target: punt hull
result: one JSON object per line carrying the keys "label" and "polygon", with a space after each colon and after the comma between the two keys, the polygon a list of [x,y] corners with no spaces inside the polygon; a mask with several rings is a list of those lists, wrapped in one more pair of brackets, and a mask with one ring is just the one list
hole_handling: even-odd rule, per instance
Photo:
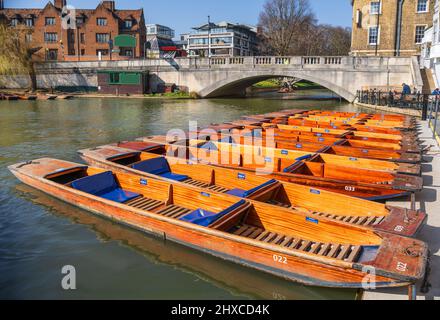
{"label": "punt hull", "polygon": [[[66,187],[53,184],[42,179],[26,175],[12,169],[13,174],[22,182],[49,195],[93,213],[119,223],[146,233],[160,237],[232,262],[255,269],[295,282],[312,286],[338,288],[348,288],[361,289],[365,284],[366,274],[361,271],[361,266],[343,263],[339,266],[326,264],[304,259],[298,256],[294,256],[286,250],[276,248],[270,245],[257,246],[248,241],[232,235],[225,235],[215,231],[207,230],[202,230],[198,227],[189,227],[185,224],[178,222],[173,222],[168,218],[158,218],[143,214],[136,210],[123,209],[121,205],[107,201],[102,201],[93,197],[87,197],[70,190]],[[411,285],[411,281],[403,279],[397,280],[390,278],[386,275],[381,275],[379,270],[375,283],[377,288],[394,287],[399,287]]]}
{"label": "punt hull", "polygon": [[[417,211],[410,211],[403,208],[395,207],[388,207],[390,214],[382,223],[369,227],[378,231],[400,235],[412,238],[416,238],[420,231],[426,223],[427,217],[425,214]],[[101,160],[87,155],[83,153],[80,153],[81,158],[90,166],[97,167],[115,172],[138,175],[140,177],[149,177],[155,179],[160,179],[160,177],[147,174],[125,166],[116,164],[106,160]],[[402,218],[406,216],[409,221],[409,223]],[[344,223],[340,219],[339,222]],[[214,192],[210,190],[209,192]],[[190,186],[185,185],[186,187]]]}
{"label": "punt hull", "polygon": [[[357,183],[353,181],[341,181],[324,179],[313,177],[305,177],[301,175],[281,173],[269,173],[267,177],[286,182],[297,184],[328,191],[372,201],[381,201],[405,197],[409,197],[412,192],[403,190],[396,190],[391,187],[362,183]],[[229,166],[219,164],[215,166],[234,169],[236,170],[252,172],[257,172],[253,169]]]}

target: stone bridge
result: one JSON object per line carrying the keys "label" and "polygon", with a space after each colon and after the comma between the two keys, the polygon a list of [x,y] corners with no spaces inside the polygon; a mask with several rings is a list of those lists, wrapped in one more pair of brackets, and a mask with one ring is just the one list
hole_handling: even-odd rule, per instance
{"label": "stone bridge", "polygon": [[174,83],[179,86],[185,86],[190,91],[196,92],[204,98],[244,94],[246,88],[260,81],[276,77],[292,77],[311,81],[329,89],[350,102],[354,101],[357,91],[364,87],[377,87],[383,89],[389,87],[400,86],[404,82],[421,90],[423,85],[418,62],[415,57],[406,58],[398,57],[216,57],[214,58],[179,58],[171,60],[159,59],[116,61],[74,62],[67,62],[45,63],[38,66],[38,81],[40,87],[69,86],[97,86],[97,70],[138,70],[149,71],[151,90],[154,92],[160,83]]}

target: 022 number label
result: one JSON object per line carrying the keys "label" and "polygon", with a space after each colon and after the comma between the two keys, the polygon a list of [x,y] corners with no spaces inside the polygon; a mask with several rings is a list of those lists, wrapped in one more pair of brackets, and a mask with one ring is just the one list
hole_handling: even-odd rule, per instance
{"label": "022 number label", "polygon": [[273,259],[275,262],[279,262],[278,263],[287,265],[288,264],[287,259],[286,257],[281,256],[277,255],[273,255]]}

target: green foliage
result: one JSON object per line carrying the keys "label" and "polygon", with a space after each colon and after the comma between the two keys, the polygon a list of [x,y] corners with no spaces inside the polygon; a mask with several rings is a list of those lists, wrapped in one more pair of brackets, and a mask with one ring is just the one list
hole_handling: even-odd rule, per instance
{"label": "green foliage", "polygon": [[279,88],[280,86],[280,81],[277,79],[271,79],[263,81],[262,81],[258,83],[253,85],[253,87],[260,88]]}
{"label": "green foliage", "polygon": [[176,92],[170,93],[157,93],[147,94],[143,95],[146,97],[157,98],[162,98],[181,99],[197,99],[198,97],[197,93],[194,92],[188,93],[180,91]]}
{"label": "green foliage", "polygon": [[0,74],[14,75],[21,74],[28,74],[31,80],[32,90],[36,88],[35,70],[34,68],[33,55],[37,50],[30,47],[25,40],[25,31],[15,28],[9,27],[0,23]]}

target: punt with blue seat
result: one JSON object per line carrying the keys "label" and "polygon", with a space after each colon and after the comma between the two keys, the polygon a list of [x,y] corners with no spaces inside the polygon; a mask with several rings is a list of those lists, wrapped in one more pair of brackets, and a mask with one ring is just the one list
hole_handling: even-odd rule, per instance
{"label": "punt with blue seat", "polygon": [[181,175],[172,173],[168,162],[166,158],[162,157],[151,159],[139,162],[131,166],[133,169],[137,170],[154,175],[156,175],[168,179],[180,182],[187,180],[189,177],[185,175]]}
{"label": "punt with blue seat", "polygon": [[215,213],[202,209],[198,209],[180,218],[179,220],[190,223],[205,227],[208,227],[223,217],[237,209],[246,204],[246,203],[243,199],[237,203],[219,213]]}
{"label": "punt with blue seat", "polygon": [[71,184],[72,188],[102,198],[120,203],[125,203],[141,196],[141,194],[136,193],[124,190],[119,186],[112,172],[106,172],[82,178],[75,181]]}

